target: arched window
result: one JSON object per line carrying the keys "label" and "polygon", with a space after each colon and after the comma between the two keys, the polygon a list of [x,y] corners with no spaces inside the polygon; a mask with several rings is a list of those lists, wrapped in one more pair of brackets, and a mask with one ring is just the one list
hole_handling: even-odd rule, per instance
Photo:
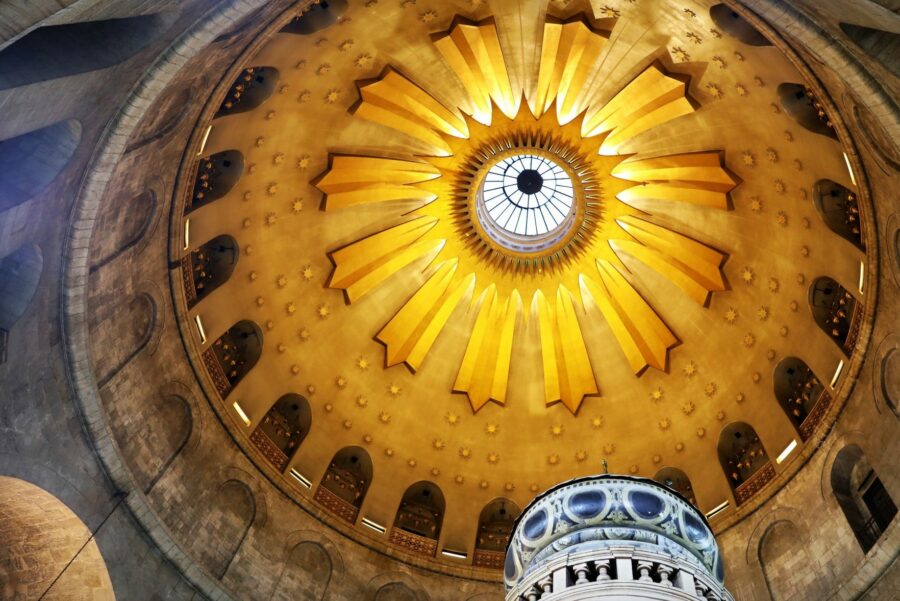
{"label": "arched window", "polygon": [[277,400],[252,433],[250,439],[272,465],[280,471],[284,471],[296,451],[308,433],[311,425],[311,412],[308,400],[298,394],[286,394]]}
{"label": "arched window", "polygon": [[737,13],[727,6],[723,4],[718,4],[710,7],[710,17],[718,29],[746,44],[756,46],[772,46],[771,42],[767,39],[753,26]]}
{"label": "arched window", "polygon": [[810,438],[830,402],[830,396],[826,388],[805,362],[796,357],[788,357],[781,361],[775,369],[773,380],[776,398],[804,441]]}
{"label": "arched window", "polygon": [[71,120],[53,124],[18,136],[0,141],[0,213],[16,206],[35,196],[46,188],[66,166],[74,153],[81,139],[82,127],[78,121]]}
{"label": "arched window", "polygon": [[221,397],[226,398],[241,379],[254,367],[262,353],[263,337],[262,330],[254,323],[246,320],[237,323],[228,330],[209,347],[203,354],[203,361]]}
{"label": "arched window", "polygon": [[135,55],[150,44],[178,18],[174,11],[149,15],[63,24],[36,28],[0,52],[0,91],[49,80],[107,68],[122,62]]}
{"label": "arched window", "polygon": [[511,537],[515,522],[521,513],[520,508],[510,500],[503,498],[497,498],[484,507],[480,515],[473,562],[476,567],[483,567],[500,570],[504,567],[506,547]]}
{"label": "arched window", "polygon": [[416,553],[432,557],[436,554],[445,508],[444,496],[436,484],[426,481],[422,481],[410,486],[406,491],[400,503],[390,535],[390,543]]}
{"label": "arched window", "polygon": [[355,446],[344,448],[337,452],[331,462],[316,491],[313,499],[334,515],[352,524],[355,522],[373,477],[373,465],[370,457],[364,449]]}
{"label": "arched window", "polygon": [[840,23],[840,27],[846,36],[864,52],[877,61],[895,76],[900,77],[900,67],[896,58],[900,53],[900,37],[897,33],[863,26],[845,23]]}
{"label": "arched window", "polygon": [[347,0],[326,0],[311,5],[305,13],[296,17],[280,31],[287,33],[307,35],[318,32],[336,23],[341,14],[347,9],[348,4]]}
{"label": "arched window", "polygon": [[800,84],[790,83],[784,83],[778,86],[778,93],[782,108],[798,124],[811,132],[837,139],[833,124],[824,107],[813,95],[810,89]]}
{"label": "arched window", "polygon": [[239,256],[239,249],[237,241],[229,235],[223,235],[212,239],[197,249],[190,252],[182,261],[182,275],[188,307],[192,308],[213,291],[229,279],[237,263]]}
{"label": "arched window", "polygon": [[834,280],[828,277],[818,277],[811,285],[809,291],[809,303],[813,317],[819,327],[841,348],[845,355],[850,356],[856,341],[860,324],[861,309],[854,296]]}
{"label": "arched window", "polygon": [[9,344],[9,333],[12,327],[24,313],[28,307],[37,289],[42,271],[43,261],[41,251],[37,246],[22,246],[0,260],[0,364],[5,363]]}
{"label": "arched window", "polygon": [[250,67],[243,70],[226,94],[225,98],[216,115],[218,117],[250,111],[258,107],[274,93],[276,85],[279,79],[279,71],[272,67]]}
{"label": "arched window", "polygon": [[733,491],[738,506],[750,498],[775,477],[775,471],[759,437],[751,425],[741,422],[735,422],[725,427],[720,434],[717,450],[720,462]]}
{"label": "arched window", "polygon": [[672,467],[665,467],[658,471],[654,477],[654,480],[668,487],[674,491],[680,494],[693,505],[697,506],[695,495],[691,482],[687,475],[682,470]]}
{"label": "arched window", "polygon": [[851,242],[861,250],[865,251],[857,197],[855,193],[847,188],[831,180],[825,179],[816,182],[813,196],[815,205],[826,225],[834,232]]}
{"label": "arched window", "polygon": [[201,159],[198,165],[196,177],[191,197],[186,207],[186,212],[193,210],[222,198],[234,187],[242,175],[244,167],[244,158],[241,152],[236,150],[226,150]]}
{"label": "arched window", "polygon": [[868,552],[875,544],[893,520],[897,513],[897,507],[860,447],[856,445],[850,445],[840,450],[831,471],[831,485],[836,498],[864,553]]}

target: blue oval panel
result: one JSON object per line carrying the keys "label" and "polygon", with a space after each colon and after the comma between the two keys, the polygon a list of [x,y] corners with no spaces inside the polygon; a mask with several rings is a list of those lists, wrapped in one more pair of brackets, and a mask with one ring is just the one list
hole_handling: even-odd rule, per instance
{"label": "blue oval panel", "polygon": [[720,556],[717,560],[715,569],[715,573],[716,577],[719,582],[724,582],[724,567]]}
{"label": "blue oval panel", "polygon": [[604,492],[597,490],[586,490],[572,495],[568,498],[567,505],[572,514],[581,519],[588,519],[599,515],[603,510],[606,504],[606,498]]}
{"label": "blue oval panel", "polygon": [[507,552],[505,560],[504,573],[506,581],[511,582],[515,581],[517,577],[517,572],[513,549],[511,547]]}
{"label": "blue oval panel", "polygon": [[631,505],[639,516],[645,519],[653,519],[659,517],[665,509],[665,503],[663,499],[653,494],[642,491],[633,490],[629,492],[628,498]]}
{"label": "blue oval panel", "polygon": [[699,544],[705,542],[708,537],[708,531],[705,525],[692,513],[686,511],[684,514],[684,521],[687,537],[692,543]]}
{"label": "blue oval panel", "polygon": [[541,536],[546,529],[548,517],[546,509],[542,509],[527,519],[523,527],[523,531],[527,538],[533,540]]}

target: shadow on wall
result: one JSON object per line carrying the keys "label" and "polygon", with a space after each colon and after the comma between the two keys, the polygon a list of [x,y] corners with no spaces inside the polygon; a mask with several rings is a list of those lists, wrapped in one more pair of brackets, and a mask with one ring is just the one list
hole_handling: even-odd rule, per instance
{"label": "shadow on wall", "polygon": [[0,599],[90,599],[94,601],[115,601],[115,596],[106,565],[95,540],[90,538],[90,531],[71,509],[50,493],[24,480],[0,476],[0,513],[3,517],[3,540],[0,546]]}
{"label": "shadow on wall", "polygon": [[[81,139],[82,128],[79,122],[71,120],[58,123],[11,138],[0,141],[0,212],[10,209],[30,199],[45,189],[59,174],[66,166],[74,153]],[[0,63],[0,74],[4,69]]]}
{"label": "shadow on wall", "polygon": [[149,15],[56,25],[37,28],[0,52],[0,91],[49,80],[107,68],[127,60],[148,46],[171,26],[177,18],[177,12],[165,12]]}
{"label": "shadow on wall", "polygon": [[35,246],[23,246],[4,257],[0,261],[0,364],[5,363],[9,346],[9,333],[14,324],[18,321],[27,309],[37,289],[43,268],[43,259],[40,249]]}

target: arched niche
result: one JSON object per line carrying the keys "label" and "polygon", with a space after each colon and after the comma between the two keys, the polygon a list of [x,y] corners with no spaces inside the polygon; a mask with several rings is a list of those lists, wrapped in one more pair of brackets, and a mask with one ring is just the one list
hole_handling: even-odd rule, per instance
{"label": "arched niche", "polygon": [[95,231],[104,232],[105,236],[97,236],[92,242],[92,255],[98,257],[92,261],[90,269],[91,274],[99,270],[138,245],[148,233],[155,222],[159,205],[156,193],[148,188],[128,202],[126,211],[120,204],[102,211],[95,227]]}
{"label": "arched niche", "polygon": [[404,494],[398,508],[390,535],[390,543],[412,552],[431,557],[436,555],[445,509],[444,497],[439,487],[430,481],[420,481],[410,486]]}
{"label": "arched niche", "polygon": [[6,362],[10,345],[10,332],[13,326],[22,316],[30,305],[38,286],[42,272],[43,260],[40,248],[33,245],[25,245],[7,255],[0,260],[0,365]]}
{"label": "arched niche", "polygon": [[0,52],[0,91],[54,79],[108,68],[129,59],[148,46],[171,26],[177,17],[176,12],[162,12],[154,14],[114,19],[87,21],[40,27],[33,30]]}
{"label": "arched niche", "polygon": [[210,240],[197,249],[190,252],[182,261],[182,272],[187,303],[191,309],[229,279],[235,268],[239,258],[239,245],[233,237],[228,235],[222,235]]}
{"label": "arched niche", "polygon": [[98,306],[90,312],[91,329],[97,335],[94,347],[94,369],[97,376],[97,386],[103,388],[146,348],[157,333],[158,304],[154,296],[147,292],[140,292],[130,297],[123,295],[118,302],[112,301],[109,307]]}
{"label": "arched niche", "polygon": [[504,498],[496,498],[483,508],[479,517],[478,529],[476,537],[473,566],[502,570],[504,565],[506,547],[511,537],[516,521],[521,513],[521,509],[511,500]]}
{"label": "arched niche", "polygon": [[226,150],[200,159],[191,196],[186,208],[188,212],[213,202],[225,196],[237,183],[243,174],[244,166],[244,156],[239,150]]}
{"label": "arched niche", "polygon": [[237,323],[218,338],[203,354],[204,363],[220,395],[224,399],[255,365],[261,356],[263,343],[263,337],[262,330],[254,323],[248,320],[244,320]]}
{"label": "arched niche", "polygon": [[888,527],[897,514],[897,507],[861,448],[857,445],[851,444],[840,450],[832,467],[831,478],[832,490],[851,529],[864,553],[868,553]]}
{"label": "arched niche", "polygon": [[53,181],[68,164],[81,139],[82,127],[78,121],[69,120],[60,122],[10,138],[0,141],[0,213],[27,201],[41,192]]}
{"label": "arched niche", "polygon": [[373,465],[369,454],[360,447],[353,446],[341,449],[333,457],[313,497],[320,505],[336,516],[350,523],[355,523],[357,517],[373,478]]}
{"label": "arched niche", "polygon": [[[813,565],[808,554],[806,540],[807,538],[797,525],[790,521],[780,520],[770,526],[760,539],[758,554],[767,589],[772,601],[788,601],[797,598],[797,586],[795,580],[797,567]],[[807,594],[813,591],[805,590]]]}
{"label": "arched niche", "polygon": [[323,601],[332,577],[333,569],[332,559],[328,552],[321,544],[311,541],[303,541],[292,548],[289,554],[271,601]]}
{"label": "arched niche", "polygon": [[900,77],[900,63],[897,59],[900,54],[900,35],[893,32],[842,22],[839,27],[847,37],[866,54],[874,59],[896,77]]}
{"label": "arched niche", "polygon": [[692,504],[696,507],[697,503],[694,490],[691,482],[688,476],[682,470],[672,467],[664,467],[657,472],[653,479],[680,494]]}
{"label": "arched niche", "polygon": [[393,582],[380,587],[375,594],[372,601],[420,601],[421,598],[411,589],[405,584],[397,582]]}
{"label": "arched niche", "polygon": [[752,25],[729,7],[724,4],[716,4],[710,8],[710,17],[719,30],[736,39],[746,44],[754,46],[771,46],[772,44],[767,38]]}
{"label": "arched niche", "polygon": [[229,89],[222,103],[215,116],[219,117],[251,111],[263,104],[274,92],[279,79],[279,71],[273,67],[249,67],[243,70]]}
{"label": "arched niche", "polygon": [[840,348],[849,357],[852,353],[858,334],[861,316],[861,307],[852,294],[830,277],[822,276],[813,281],[809,289],[808,300],[812,315],[816,323]]}
{"label": "arched niche", "polygon": [[291,20],[281,31],[285,33],[308,35],[321,31],[336,23],[341,14],[346,11],[348,4],[347,0],[324,0],[324,1],[311,5],[307,11]]}
{"label": "arched niche", "polygon": [[778,88],[778,94],[781,105],[786,114],[801,126],[810,131],[837,140],[833,125],[822,104],[813,96],[811,91],[803,85],[794,83],[781,83]]}
{"label": "arched niche", "polygon": [[280,471],[284,471],[293,456],[309,432],[312,418],[309,402],[303,397],[297,394],[286,394],[278,399],[265,415],[261,421],[252,433],[250,439],[272,465]]}
{"label": "arched niche", "polygon": [[0,476],[0,512],[3,535],[0,547],[0,599],[90,599],[94,601],[115,601],[115,595],[105,561],[89,528],[74,512],[59,499],[47,491],[21,479]]}
{"label": "arched niche", "polygon": [[760,438],[752,426],[743,422],[734,422],[722,429],[719,438],[717,448],[720,464],[731,487],[738,505],[749,499],[775,477],[775,471]]}
{"label": "arched niche", "polygon": [[208,493],[197,505],[200,518],[191,521],[192,528],[183,540],[190,541],[194,555],[207,570],[220,579],[224,576],[246,537],[256,517],[256,500],[252,491],[243,481],[230,479]]}
{"label": "arched niche", "polygon": [[832,180],[823,179],[816,182],[813,195],[815,206],[826,225],[834,232],[852,243],[861,250],[865,252],[860,214],[856,193]]}
{"label": "arched niche", "polygon": [[774,393],[781,407],[804,441],[810,438],[830,401],[830,395],[821,381],[804,361],[796,357],[788,357],[779,362],[774,371],[773,378]]}

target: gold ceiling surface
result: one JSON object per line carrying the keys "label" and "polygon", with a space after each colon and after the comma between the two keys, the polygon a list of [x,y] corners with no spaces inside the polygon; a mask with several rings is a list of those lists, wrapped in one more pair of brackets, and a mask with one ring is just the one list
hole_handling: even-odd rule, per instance
{"label": "gold ceiling surface", "polygon": [[[266,338],[261,360],[229,396],[249,417],[251,430],[280,396],[293,391],[310,399],[313,417],[309,434],[290,463],[316,485],[337,449],[354,444],[367,450],[374,462],[374,479],[361,513],[389,527],[405,487],[422,480],[435,481],[446,497],[443,545],[471,550],[480,511],[492,499],[503,495],[523,507],[536,492],[567,478],[596,472],[603,457],[613,470],[652,477],[663,466],[679,467],[691,477],[702,510],[715,506],[732,495],[715,453],[719,431],[734,420],[752,424],[772,457],[798,436],[773,395],[772,372],[779,359],[797,355],[827,381],[842,355],[812,319],[806,301],[810,281],[825,274],[855,291],[862,254],[827,229],[812,204],[811,191],[819,178],[851,185],[840,144],[800,128],[779,106],[777,86],[803,77],[775,46],[747,46],[719,31],[708,15],[711,3],[645,0],[599,3],[382,1],[353,3],[337,24],[314,35],[275,34],[244,66],[273,66],[281,73],[277,90],[258,110],[215,119],[204,153],[235,149],[245,155],[245,173],[226,197],[190,213],[190,237],[197,244],[224,233],[239,241],[242,256],[232,277],[188,313],[202,318],[209,343],[241,318],[258,322]],[[480,233],[471,213],[471,192],[489,155],[512,147],[551,153],[584,177],[577,233],[547,251],[524,257],[499,248]]]}

